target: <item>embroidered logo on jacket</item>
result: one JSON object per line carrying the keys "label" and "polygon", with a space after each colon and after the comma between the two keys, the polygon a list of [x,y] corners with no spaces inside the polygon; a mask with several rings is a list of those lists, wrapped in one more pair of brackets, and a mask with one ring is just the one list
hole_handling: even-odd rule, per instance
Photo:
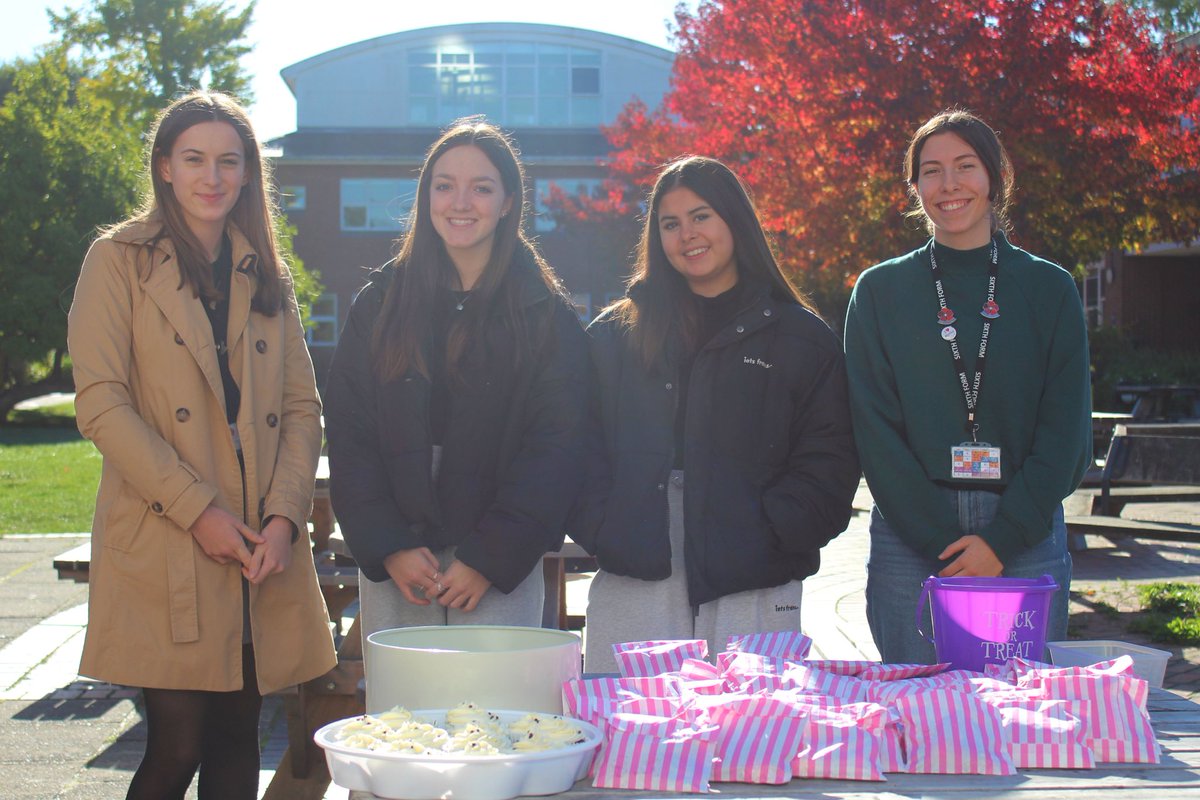
{"label": "embroidered logo on jacket", "polygon": [[747,356],[743,356],[743,363],[760,367],[766,369],[772,368],[773,364],[772,364],[761,359]]}

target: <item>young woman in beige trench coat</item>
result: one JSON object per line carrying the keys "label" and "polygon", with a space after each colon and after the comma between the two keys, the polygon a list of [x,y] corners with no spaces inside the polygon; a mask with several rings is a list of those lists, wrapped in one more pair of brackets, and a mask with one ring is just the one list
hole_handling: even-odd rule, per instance
{"label": "young woman in beige trench coat", "polygon": [[130,786],[129,797],[182,798],[198,768],[200,798],[255,798],[258,773],[257,723],[263,694],[320,676],[337,662],[306,534],[321,440],[320,404],[287,269],[276,251],[261,155],[244,110],[223,94],[196,92],[172,104],[159,119],[150,156],[153,190],[142,213],[105,233],[92,245],[82,268],[69,318],[78,425],[104,456],[93,527],[88,628],[80,671],[87,676],[143,688],[148,729],[147,753]]}

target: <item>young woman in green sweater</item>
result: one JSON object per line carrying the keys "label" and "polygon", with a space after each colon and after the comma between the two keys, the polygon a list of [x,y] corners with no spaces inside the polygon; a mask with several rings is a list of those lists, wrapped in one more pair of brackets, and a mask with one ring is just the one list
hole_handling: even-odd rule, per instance
{"label": "young woman in green sweater", "polygon": [[934,650],[917,632],[913,616],[923,580],[930,575],[1038,577],[1049,572],[1059,584],[1048,623],[1048,639],[1065,638],[1071,564],[1060,502],[1076,488],[1091,460],[1090,391],[1086,327],[1078,293],[1069,272],[1010,244],[1005,235],[1013,169],[993,129],[966,111],[947,111],[934,116],[916,132],[905,155],[904,168],[917,217],[923,218],[933,239],[922,248],[865,270],[856,284],[847,313],[845,342],[856,443],[873,499],[867,593],[867,620],[884,661],[929,664]]}

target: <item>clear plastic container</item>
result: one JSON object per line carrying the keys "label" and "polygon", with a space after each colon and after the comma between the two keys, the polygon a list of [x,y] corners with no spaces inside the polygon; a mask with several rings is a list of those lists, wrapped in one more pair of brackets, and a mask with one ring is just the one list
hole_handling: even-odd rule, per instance
{"label": "clear plastic container", "polygon": [[1132,656],[1134,672],[1152,687],[1161,689],[1170,652],[1136,644],[1112,640],[1082,640],[1078,641],[1060,641],[1047,643],[1052,662],[1055,666],[1086,666],[1126,655]]}

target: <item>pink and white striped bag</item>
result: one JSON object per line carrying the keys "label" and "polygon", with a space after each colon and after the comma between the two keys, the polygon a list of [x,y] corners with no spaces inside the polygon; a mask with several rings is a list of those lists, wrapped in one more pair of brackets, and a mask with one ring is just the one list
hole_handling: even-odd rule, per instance
{"label": "pink and white striped bag", "polygon": [[887,721],[887,711],[882,706],[868,703],[834,705],[826,707],[810,706],[804,709],[806,720],[801,748],[791,763],[793,776],[799,778],[870,781],[885,781],[882,769],[883,729]]}
{"label": "pink and white striped bag", "polygon": [[886,773],[904,773],[909,771],[903,743],[904,739],[903,726],[895,709],[889,707],[887,722],[883,730],[883,749],[880,760],[882,770]]}
{"label": "pink and white striped bag", "polygon": [[809,660],[805,662],[805,666],[838,675],[857,676],[865,669],[879,665],[879,662],[873,661],[841,660]]}
{"label": "pink and white striped bag", "polygon": [[612,646],[620,677],[650,677],[678,671],[686,659],[705,659],[708,654],[707,640],[668,640],[619,643]]}
{"label": "pink and white striped bag", "polygon": [[613,715],[607,726],[605,746],[593,768],[595,788],[704,793],[708,792],[716,751],[715,726],[693,727],[678,719],[619,713]]}
{"label": "pink and white striped bag", "polygon": [[1083,739],[1083,724],[1080,719],[1084,712],[1083,704],[1068,701],[1030,697],[1027,693],[1018,691],[1011,693],[998,692],[981,695],[981,699],[998,710],[1010,744],[1010,751],[1017,768],[1050,768],[1087,769],[1095,766],[1094,760]]}
{"label": "pink and white striped bag", "polygon": [[1083,706],[1081,717],[1084,743],[1092,752],[1097,761],[1117,763],[1159,763],[1160,751],[1146,711],[1142,707],[1147,691],[1146,681],[1125,675],[1101,674],[1082,671],[1065,670],[1060,674],[1031,673],[1022,679],[1032,688],[1042,689],[1048,697],[1082,702]]}
{"label": "pink and white striped bag", "polygon": [[860,680],[890,681],[936,675],[949,669],[951,665],[947,662],[929,665],[925,664],[873,664],[861,670],[857,675]]}
{"label": "pink and white striped bag", "polygon": [[796,689],[805,692],[832,695],[847,703],[866,702],[870,700],[867,690],[868,683],[855,677],[835,674],[818,670],[802,664],[789,664],[783,676],[783,689]]}
{"label": "pink and white striped bag", "polygon": [[772,697],[731,697],[724,702],[712,705],[706,711],[705,719],[719,729],[716,734],[717,756],[711,780],[766,784],[780,784],[788,782],[792,776],[791,762],[799,751],[805,727],[805,716],[794,705]]}
{"label": "pink and white striped bag", "polygon": [[1012,775],[1016,773],[998,712],[975,695],[945,686],[899,697],[892,704],[903,728],[908,771],[915,773]]}
{"label": "pink and white striped bag", "polygon": [[813,643],[812,639],[798,631],[780,631],[774,632],[730,636],[726,645],[726,652],[741,652],[800,661],[807,655]]}
{"label": "pink and white striped bag", "polygon": [[722,672],[718,667],[705,660],[689,658],[682,663],[677,673],[683,681],[699,681],[718,680],[722,678]]}
{"label": "pink and white striped bag", "polygon": [[590,723],[603,729],[605,721],[622,701],[644,697],[670,697],[679,698],[680,694],[678,679],[651,678],[606,678],[574,679],[564,682],[562,689],[564,711],[567,715]]}

